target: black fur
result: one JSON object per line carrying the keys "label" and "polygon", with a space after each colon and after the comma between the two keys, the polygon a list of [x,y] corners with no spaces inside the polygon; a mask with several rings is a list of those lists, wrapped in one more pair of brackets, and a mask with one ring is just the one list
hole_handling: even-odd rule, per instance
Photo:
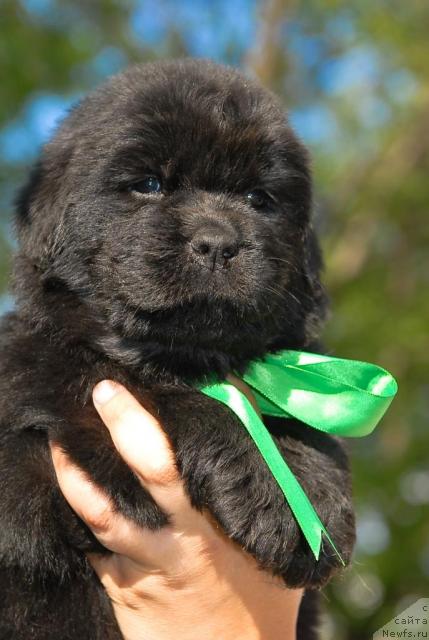
{"label": "black fur", "polygon": [[[327,303],[319,278],[321,264],[318,246],[311,224],[311,179],[306,151],[291,130],[276,97],[236,71],[204,61],[182,60],[137,66],[109,81],[72,110],[42,154],[18,200],[16,222],[19,244],[13,279],[17,310],[4,318],[0,339],[0,589],[0,640],[108,640],[121,638],[107,598],[86,560],[84,551],[101,547],[59,494],[50,458],[47,440],[55,440],[104,488],[124,514],[155,530],[168,521],[117,454],[91,403],[91,392],[96,382],[108,377],[124,384],[160,418],[171,440],[193,506],[210,510],[229,536],[258,559],[260,566],[283,577],[287,586],[313,588],[323,585],[340,564],[328,544],[316,563],[284,499],[243,426],[230,410],[194,390],[192,384],[210,377],[242,372],[250,360],[282,348],[315,350]],[[331,534],[344,559],[349,560],[354,541],[354,522],[346,457],[339,442],[296,421],[270,418],[265,422]],[[149,174],[162,179],[163,194],[142,194],[133,189]],[[301,639],[315,638],[311,615],[303,605],[299,626]],[[263,188],[273,200],[252,204],[245,194]]]}

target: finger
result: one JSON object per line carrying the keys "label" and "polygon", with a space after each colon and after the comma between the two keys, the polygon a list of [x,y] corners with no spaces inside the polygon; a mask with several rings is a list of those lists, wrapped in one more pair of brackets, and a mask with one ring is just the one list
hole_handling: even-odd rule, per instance
{"label": "finger", "polygon": [[156,419],[138,403],[136,399],[122,386],[109,380],[105,380],[94,387],[93,398],[94,404],[99,414],[109,431],[116,448],[125,461],[135,472],[149,489],[152,484],[166,485],[179,481],[179,475],[176,467],[174,454],[166,436]]}
{"label": "finger", "polygon": [[139,478],[142,484],[161,508],[172,516],[180,515],[187,517],[191,506],[176,466],[175,457],[166,435],[156,419],[122,386],[106,379],[94,388],[94,404],[109,431],[115,445],[123,459],[133,470]]}
{"label": "finger", "polygon": [[109,517],[112,507],[108,496],[89,480],[83,471],[76,466],[71,464],[68,458],[59,445],[55,443],[51,443],[51,451],[52,459],[60,488],[67,501],[80,518],[84,520],[95,533],[104,529]]}
{"label": "finger", "polygon": [[53,463],[60,488],[65,498],[72,508],[91,530],[102,545],[113,552],[133,558],[140,563],[147,564],[152,561],[147,553],[147,542],[152,542],[154,533],[142,529],[136,524],[116,511],[109,497],[87,477],[85,473],[70,461],[59,445],[51,443],[51,450]]}

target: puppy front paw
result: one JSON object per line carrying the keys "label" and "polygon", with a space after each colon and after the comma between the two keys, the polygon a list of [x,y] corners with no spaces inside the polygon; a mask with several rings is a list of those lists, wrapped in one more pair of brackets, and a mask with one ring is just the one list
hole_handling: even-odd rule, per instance
{"label": "puppy front paw", "polygon": [[247,551],[256,558],[261,567],[283,578],[287,586],[314,588],[323,586],[338,569],[349,563],[355,540],[355,526],[347,458],[339,441],[314,430],[298,421],[267,419],[279,449],[309,498],[340,554],[341,559],[324,535],[319,558],[315,558],[280,488],[253,443],[248,439],[248,446],[235,464],[239,463],[239,479],[233,487],[234,462],[230,467],[225,465],[224,472],[229,473],[229,484],[221,477],[215,485],[222,488],[229,486],[231,491],[218,491],[211,509],[227,533]]}
{"label": "puppy front paw", "polygon": [[[282,577],[289,587],[318,587],[326,583],[333,573],[343,565],[327,540],[323,540],[320,558],[316,560],[296,521],[282,492],[244,426],[229,408],[195,391],[171,389],[158,391],[154,397],[161,421],[169,436],[176,452],[177,462],[193,506],[199,510],[208,509],[227,534],[256,559],[262,568]],[[307,494],[345,563],[349,562],[354,542],[354,522],[347,459],[340,442],[295,420],[283,420],[268,418],[266,422],[283,456]]]}

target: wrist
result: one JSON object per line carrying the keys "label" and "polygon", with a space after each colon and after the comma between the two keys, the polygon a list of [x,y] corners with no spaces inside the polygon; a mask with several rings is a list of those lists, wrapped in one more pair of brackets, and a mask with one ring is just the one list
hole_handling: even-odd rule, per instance
{"label": "wrist", "polygon": [[118,599],[112,598],[114,611],[125,640],[171,640],[173,630],[176,640],[220,640],[253,640],[260,637],[253,633],[252,617],[237,594],[231,592],[229,585],[223,585],[216,576],[212,581],[207,575],[193,583],[188,576],[182,580],[177,578],[172,581],[164,576],[153,576],[127,590],[126,596],[122,588]]}
{"label": "wrist", "polygon": [[177,640],[240,640],[296,640],[296,621],[303,590],[287,590],[279,580],[259,570],[257,580],[253,575],[251,581],[246,581],[241,568],[237,569],[237,582],[229,576],[205,575],[194,584],[187,579],[174,585],[159,576],[153,576],[146,585],[134,585],[128,592],[128,598],[124,599],[122,590],[120,600],[112,599],[117,621],[126,640],[171,640],[172,632]]}

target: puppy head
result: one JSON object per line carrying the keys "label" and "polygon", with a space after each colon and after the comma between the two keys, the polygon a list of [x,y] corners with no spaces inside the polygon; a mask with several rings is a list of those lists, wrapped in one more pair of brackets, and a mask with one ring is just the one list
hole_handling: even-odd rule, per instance
{"label": "puppy head", "polygon": [[[16,264],[16,287],[22,308],[35,315],[34,302],[63,330],[74,323],[74,333],[95,341],[106,351],[115,349],[115,357],[149,361],[188,375],[241,369],[249,359],[279,348],[298,348],[308,345],[316,336],[325,301],[319,279],[320,257],[311,224],[311,183],[307,153],[288,125],[281,107],[272,94],[234,70],[200,60],[183,60],[141,65],[115,77],[73,109],[45,150],[18,200],[17,227],[21,248]],[[70,311],[60,317],[59,308]]]}

